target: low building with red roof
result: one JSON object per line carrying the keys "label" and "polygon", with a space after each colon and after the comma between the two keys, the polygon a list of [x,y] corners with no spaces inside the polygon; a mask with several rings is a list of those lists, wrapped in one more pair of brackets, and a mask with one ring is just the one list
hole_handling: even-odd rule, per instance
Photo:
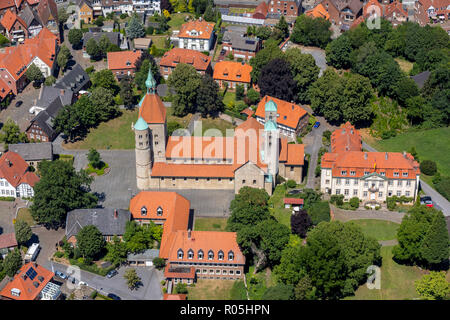
{"label": "low building with red roof", "polygon": [[191,21],[184,23],[181,27],[178,33],[175,33],[174,36],[178,38],[179,48],[189,49],[193,50],[202,51],[207,51],[211,50],[214,46],[214,28],[215,24],[205,21],[201,17],[199,20]]}
{"label": "low building with red roof", "polygon": [[121,78],[128,76],[134,76],[136,69],[136,63],[141,56],[141,50],[130,50],[126,51],[107,52],[107,59],[108,69],[112,71],[119,82]]}
{"label": "low building with red roof", "polygon": [[16,239],[14,231],[13,233],[6,233],[0,234],[0,257],[4,257],[2,258],[4,259],[8,252],[11,251],[18,246],[17,240]]}
{"label": "low building with red roof", "polygon": [[34,197],[34,186],[39,180],[38,176],[33,172],[29,172],[29,167],[25,160],[18,154],[9,150],[0,157],[0,196],[5,197]]}
{"label": "low building with red roof", "polygon": [[419,165],[411,154],[404,152],[366,152],[362,150],[362,143],[360,134],[350,123],[346,123],[333,133],[331,139],[331,152],[323,155],[321,161],[321,191],[334,195],[344,195],[344,200],[348,201],[351,197],[357,197],[365,203],[372,205],[380,204],[386,201],[387,197],[395,196],[399,197],[404,196],[412,199],[416,199],[418,192],[420,172]]}
{"label": "low building with red roof", "polygon": [[178,64],[182,63],[190,65],[194,67],[199,74],[207,74],[212,75],[211,59],[212,58],[198,51],[194,50],[179,48],[173,48],[164,54],[160,61],[160,73],[166,80],[170,74],[171,74]]}
{"label": "low building with red roof", "polygon": [[228,89],[233,91],[236,89],[236,85],[243,85],[245,90],[250,89],[251,83],[251,72],[253,68],[249,65],[243,62],[225,61],[220,61],[215,64],[214,68],[213,79],[218,83],[220,88],[225,88],[226,84],[228,85]]}
{"label": "low building with red roof", "polygon": [[34,262],[30,262],[22,266],[18,272],[11,281],[6,284],[4,288],[0,292],[0,296],[5,299],[10,300],[55,300],[59,298],[61,293],[59,289],[59,286],[51,281],[55,274]]}
{"label": "low building with red roof", "polygon": [[[295,209],[298,208],[298,209],[302,209],[304,205],[304,199],[298,198],[284,198],[283,202],[285,206],[285,208],[291,208],[291,207]],[[297,211],[296,209],[295,211]]]}
{"label": "low building with red roof", "polygon": [[26,37],[27,39],[29,35],[26,22],[14,12],[7,10],[0,21],[1,25],[5,28],[6,36],[12,41],[17,42],[22,42]]}
{"label": "low building with red roof", "polygon": [[263,124],[265,123],[265,104],[271,100],[275,102],[277,107],[277,124],[280,130],[280,134],[290,137],[294,138],[298,134],[307,126],[309,119],[309,115],[305,109],[295,103],[286,101],[279,99],[266,95],[258,104],[255,114],[257,120]]}

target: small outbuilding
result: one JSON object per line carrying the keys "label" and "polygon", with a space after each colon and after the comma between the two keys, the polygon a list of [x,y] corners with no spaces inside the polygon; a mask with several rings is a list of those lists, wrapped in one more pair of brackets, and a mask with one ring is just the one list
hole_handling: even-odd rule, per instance
{"label": "small outbuilding", "polygon": [[128,254],[127,259],[128,262],[130,266],[153,266],[153,259],[159,257],[159,250],[157,249],[149,249],[137,254],[132,253]]}

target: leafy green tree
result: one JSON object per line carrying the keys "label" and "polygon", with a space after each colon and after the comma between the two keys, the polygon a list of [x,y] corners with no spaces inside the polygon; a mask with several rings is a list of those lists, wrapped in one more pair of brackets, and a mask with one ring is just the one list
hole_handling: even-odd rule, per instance
{"label": "leafy green tree", "polygon": [[96,115],[96,120],[94,125],[102,121],[106,121],[120,114],[119,108],[115,105],[113,94],[115,92],[111,89],[107,89],[99,86],[93,89],[91,95],[91,101],[92,108]]}
{"label": "leafy green tree", "polygon": [[218,84],[214,81],[212,77],[208,75],[202,75],[200,85],[197,92],[196,101],[197,106],[196,111],[201,113],[204,118],[208,115],[217,116],[219,112],[223,111],[225,107],[222,100],[222,97],[219,93],[219,88]]}
{"label": "leafy green tree", "polygon": [[289,35],[289,27],[287,22],[286,21],[284,16],[282,15],[279,20],[277,24],[275,25],[275,29],[276,29],[280,30],[282,37],[282,39],[286,39]]}
{"label": "leafy green tree", "polygon": [[252,67],[251,76],[253,84],[258,82],[262,68],[268,64],[271,61],[276,58],[281,58],[283,55],[283,53],[276,43],[270,42],[271,43],[266,43],[265,47],[256,54],[255,57],[251,58],[249,62]]}
{"label": "leafy green tree", "polygon": [[34,82],[35,85],[39,83],[44,81],[44,76],[39,68],[33,63],[32,63],[28,68],[25,73],[26,76],[29,81]]}
{"label": "leafy green tree", "polygon": [[342,79],[344,89],[342,93],[345,103],[341,105],[342,115],[342,121],[345,122],[349,121],[350,123],[355,124],[367,123],[373,116],[370,100],[373,96],[373,91],[369,79],[356,74],[349,74],[349,76]]}
{"label": "leafy green tree", "polygon": [[80,230],[76,236],[77,246],[81,253],[84,258],[93,259],[98,256],[105,247],[106,244],[102,234],[95,225],[87,225]]}
{"label": "leafy green tree", "polygon": [[6,149],[7,148],[9,144],[24,143],[25,143],[29,142],[25,132],[20,132],[20,128],[19,127],[12,119],[8,119],[4,125],[3,126],[0,133],[0,141],[5,144]]}
{"label": "leafy green tree", "polygon": [[18,244],[22,245],[29,241],[31,238],[33,234],[31,227],[24,221],[20,220],[16,222],[14,226],[16,239]]}
{"label": "leafy green tree", "polygon": [[297,18],[290,38],[292,42],[301,44],[309,46],[317,46],[324,49],[331,40],[332,31],[330,30],[331,24],[329,21],[322,18],[313,18],[303,14]]}
{"label": "leafy green tree", "polygon": [[259,234],[259,238],[257,241],[256,246],[264,251],[269,265],[272,266],[278,264],[281,258],[281,252],[285,247],[289,240],[290,231],[288,227],[272,219],[268,219],[259,223],[256,227]]}
{"label": "leafy green tree", "polygon": [[60,8],[58,8],[58,22],[62,25],[64,25],[67,21],[69,17],[69,15],[66,10],[66,8],[62,7]]}
{"label": "leafy green tree", "polygon": [[326,47],[326,60],[328,64],[338,69],[346,69],[350,68],[351,64],[351,56],[352,48],[350,39],[345,34],[330,42]]}
{"label": "leafy green tree", "polygon": [[429,160],[423,160],[420,164],[420,168],[421,172],[425,174],[430,176],[434,175],[437,171],[437,166],[435,161]]}
{"label": "leafy green tree", "polygon": [[244,98],[245,90],[244,86],[242,85],[237,84],[236,87],[235,92],[236,100],[242,100]]}
{"label": "leafy green tree", "polygon": [[89,193],[89,187],[94,178],[88,176],[85,171],[76,172],[72,165],[68,162],[60,160],[50,162],[48,161],[43,161],[38,164],[38,169],[40,173],[40,181],[36,183],[34,190],[35,194],[33,203],[30,208],[33,218],[37,221],[49,227],[57,227],[64,224],[67,212],[79,208],[93,208],[97,203],[97,199],[93,194]]}
{"label": "leafy green tree", "polygon": [[160,83],[161,77],[158,65],[154,59],[154,57],[150,55],[146,50],[141,55],[141,57],[135,64],[137,72],[136,72],[134,77],[134,81],[136,85],[140,90],[145,91],[147,90],[145,84],[148,74],[149,68],[151,68],[156,83]]}
{"label": "leafy green tree", "polygon": [[8,253],[6,257],[4,259],[2,265],[3,272],[10,277],[14,277],[19,269],[22,267],[22,257],[19,250],[16,247],[16,249]]}
{"label": "leafy green tree", "polygon": [[64,45],[62,45],[56,59],[58,66],[64,71],[71,56],[70,50]]}
{"label": "leafy green tree", "polygon": [[248,105],[254,105],[258,103],[260,99],[260,95],[259,92],[252,88],[250,88],[247,92],[247,94],[245,100]]}
{"label": "leafy green tree", "polygon": [[283,283],[291,285],[295,285],[303,278],[307,276],[305,266],[306,249],[303,247],[299,244],[299,245],[292,247],[287,247],[282,250],[280,262],[273,270],[277,280]]}
{"label": "leafy green tree", "polygon": [[164,268],[165,266],[165,260],[163,258],[157,257],[158,258],[154,258],[152,262],[155,267],[155,268],[160,269]]}
{"label": "leafy green tree", "polygon": [[92,166],[94,168],[99,169],[102,167],[103,163],[103,161],[102,161],[99,153],[96,149],[92,148],[88,151],[87,158],[89,162]]}
{"label": "leafy green tree", "polygon": [[359,198],[357,197],[352,197],[349,201],[350,206],[354,208],[358,208],[360,203],[359,200]]}
{"label": "leafy green tree", "polygon": [[55,77],[50,75],[51,76],[48,76],[45,80],[44,85],[47,86],[51,86],[56,83],[56,79]]}
{"label": "leafy green tree", "polygon": [[68,39],[70,43],[74,49],[78,49],[81,46],[83,37],[83,32],[79,29],[77,29],[73,28],[75,29],[70,29],[68,35]]}
{"label": "leafy green tree", "polygon": [[437,272],[431,271],[430,274],[426,274],[419,280],[415,281],[415,287],[417,292],[423,299],[430,300],[447,300],[450,295],[450,283],[446,280],[446,276],[445,272]]}
{"label": "leafy green tree", "polygon": [[170,88],[175,90],[176,94],[173,102],[174,110],[174,114],[178,116],[182,116],[190,113],[194,113],[196,109],[197,93],[201,85],[201,78],[193,66],[181,63],[179,63],[170,75],[167,81]]}
{"label": "leafy green tree", "polygon": [[214,22],[215,20],[215,13],[212,5],[210,3],[206,8],[206,9],[203,16],[204,20],[210,22]]}
{"label": "leafy green tree", "polygon": [[138,17],[137,14],[133,14],[130,19],[126,28],[126,32],[129,39],[134,40],[132,39],[143,37],[145,34],[145,30]]}
{"label": "leafy green tree", "polygon": [[307,275],[303,277],[302,277],[296,285],[294,289],[295,299],[298,300],[315,300],[316,298],[316,289],[312,284],[310,279]]}
{"label": "leafy green tree", "polygon": [[268,40],[272,32],[270,27],[266,26],[261,26],[256,29],[255,35],[262,40]]}
{"label": "leafy green tree", "polygon": [[100,51],[100,55],[103,57],[105,57],[107,56],[107,52],[110,51],[112,44],[108,37],[104,35],[99,39],[98,43],[98,47]]}
{"label": "leafy green tree", "polygon": [[402,77],[398,82],[395,91],[395,97],[399,103],[400,105],[405,106],[407,100],[414,97],[419,95],[419,90],[415,82],[411,78],[407,77]]}
{"label": "leafy green tree", "polygon": [[445,219],[444,215],[439,211],[434,217],[421,245],[421,255],[424,260],[430,267],[434,269],[438,269],[444,267],[445,263],[448,263],[449,257],[449,247],[450,243],[449,236]]}
{"label": "leafy green tree", "polygon": [[119,88],[118,87],[117,82],[111,70],[107,69],[105,69],[94,73],[91,78],[91,81],[94,87],[101,87],[103,88],[111,91],[113,95],[117,94]]}
{"label": "leafy green tree", "polygon": [[294,290],[293,286],[281,283],[271,287],[267,288],[263,295],[261,299],[264,300],[293,300],[294,296]]}
{"label": "leafy green tree", "polygon": [[124,277],[130,290],[136,289],[141,282],[141,279],[137,274],[135,269],[127,269],[125,272]]}
{"label": "leafy green tree", "polygon": [[114,236],[111,243],[110,241],[106,244],[107,252],[105,259],[115,265],[119,265],[127,261],[127,245],[116,236]]}
{"label": "leafy green tree", "polygon": [[258,80],[258,85],[260,89],[260,93],[262,96],[269,95],[285,101],[291,101],[295,99],[296,84],[291,73],[291,68],[288,62],[283,59],[279,58],[277,59],[273,59],[262,68]]}
{"label": "leafy green tree", "polygon": [[86,44],[86,52],[92,59],[96,60],[101,58],[103,54],[102,50],[99,46],[97,42],[94,38],[92,38],[88,40]]}

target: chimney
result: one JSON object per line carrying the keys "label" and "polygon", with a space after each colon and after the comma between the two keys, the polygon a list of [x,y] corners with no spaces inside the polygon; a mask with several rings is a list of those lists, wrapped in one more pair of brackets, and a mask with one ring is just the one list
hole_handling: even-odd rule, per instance
{"label": "chimney", "polygon": [[64,89],[61,89],[60,92],[61,96],[65,95],[64,94]]}
{"label": "chimney", "polygon": [[188,239],[191,239],[191,229],[188,229]]}
{"label": "chimney", "polygon": [[404,158],[407,158],[407,154],[406,151],[403,151],[403,154]]}
{"label": "chimney", "polygon": [[367,152],[364,152],[364,159],[367,160],[368,159],[368,155]]}
{"label": "chimney", "polygon": [[385,160],[388,160],[388,152],[385,152]]}
{"label": "chimney", "polygon": [[117,219],[118,215],[117,209],[114,209],[114,219]]}

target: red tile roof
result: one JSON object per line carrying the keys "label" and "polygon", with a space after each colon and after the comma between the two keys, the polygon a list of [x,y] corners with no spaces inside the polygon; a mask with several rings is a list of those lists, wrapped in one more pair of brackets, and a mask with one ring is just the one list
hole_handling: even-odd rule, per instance
{"label": "red tile roof", "polygon": [[330,16],[326,9],[325,9],[321,3],[320,3],[312,9],[305,12],[305,14],[311,17],[316,18],[322,18],[328,20]]}
{"label": "red tile roof", "polygon": [[286,164],[291,165],[304,165],[304,145],[302,144],[288,144],[287,147],[287,159]]}
{"label": "red tile roof", "polygon": [[[6,284],[6,285],[0,293],[1,296],[12,299],[17,300],[35,300],[39,294],[42,290],[53,277],[54,273],[33,262],[31,262],[24,265],[14,277],[12,281]],[[33,279],[25,275],[32,267],[37,274]],[[20,290],[20,295],[16,296],[11,294],[11,289],[16,289]]]}
{"label": "red tile roof", "polygon": [[141,53],[140,49],[135,51],[126,51],[108,52],[107,55],[108,69],[112,70],[131,69],[136,69],[135,64],[137,60],[141,57]]}
{"label": "red tile roof", "polygon": [[23,20],[23,19],[18,16],[13,12],[9,10],[7,10],[4,15],[0,22],[7,31],[10,31],[13,26],[17,20],[24,28],[26,28],[26,24]]}
{"label": "red tile roof", "polygon": [[253,68],[249,65],[244,63],[229,61],[220,61],[215,64],[214,69],[213,78],[216,80],[221,80],[237,82],[246,83],[251,83],[251,78],[250,74]]}
{"label": "red tile roof", "polygon": [[9,150],[0,157],[0,178],[4,178],[14,187],[16,187],[23,183],[28,183],[32,188],[39,179],[34,172],[28,172],[28,165],[22,157],[18,154]]}
{"label": "red tile roof", "polygon": [[15,247],[18,245],[16,240],[15,233],[10,233],[6,234],[0,234],[0,249],[7,248]]}
{"label": "red tile roof", "polygon": [[10,92],[12,92],[11,88],[1,79],[0,80],[0,101],[4,99]]}
{"label": "red tile roof", "polygon": [[14,0],[4,0],[0,1],[0,9],[11,8],[9,7],[14,7],[16,6]]}
{"label": "red tile roof", "polygon": [[269,8],[266,2],[264,1],[262,1],[255,9],[255,10],[252,15],[252,18],[257,19],[266,19],[268,12]]}
{"label": "red tile roof", "polygon": [[380,3],[376,0],[370,0],[364,5],[363,10],[363,17],[367,18],[368,17],[371,15],[375,15],[377,13],[375,8],[372,7],[375,6],[379,8],[379,15],[383,15],[383,7],[381,3]]}
{"label": "red tile roof", "polygon": [[176,67],[180,63],[189,64],[193,66],[197,71],[206,71],[211,63],[211,57],[207,56],[199,51],[187,49],[179,48],[174,48],[169,51],[165,53],[160,62],[160,66],[167,67]]}
{"label": "red tile roof", "polygon": [[341,127],[333,132],[331,136],[331,152],[357,151],[362,151],[362,140],[359,131],[355,129],[355,127],[350,124],[350,122],[341,125]]}
{"label": "red tile roof", "polygon": [[303,205],[304,203],[304,199],[296,198],[284,198],[284,204],[292,204]]}
{"label": "red tile roof", "polygon": [[169,294],[165,293],[163,296],[163,300],[186,300],[187,295],[185,294]]}
{"label": "red tile roof", "polygon": [[261,118],[265,118],[265,105],[268,101],[273,100],[277,106],[277,112],[279,116],[276,121],[280,124],[288,127],[294,129],[296,129],[299,122],[303,117],[307,115],[307,111],[300,106],[296,104],[279,99],[266,95],[259,103],[256,112],[256,116]]}
{"label": "red tile roof", "polygon": [[173,265],[169,263],[165,268],[164,275],[165,278],[169,278],[188,279],[194,279],[195,277],[195,268],[193,267],[182,267],[174,265]]}
{"label": "red tile roof", "polygon": [[156,94],[151,93],[147,93],[143,100],[142,99],[142,104],[139,110],[139,117],[142,117],[146,122],[151,124],[154,123],[165,123],[166,119],[166,108],[163,103],[159,96]]}
{"label": "red tile roof", "polygon": [[251,117],[254,113],[254,111],[252,109],[248,108],[245,109],[239,113],[247,115],[249,117]]}
{"label": "red tile roof", "polygon": [[[190,21],[182,25],[179,32],[179,37],[182,38],[187,38],[206,39],[210,39],[214,29],[214,23],[210,23],[206,21],[202,20],[197,20],[193,21]],[[196,31],[198,35],[191,35],[191,31]]]}

